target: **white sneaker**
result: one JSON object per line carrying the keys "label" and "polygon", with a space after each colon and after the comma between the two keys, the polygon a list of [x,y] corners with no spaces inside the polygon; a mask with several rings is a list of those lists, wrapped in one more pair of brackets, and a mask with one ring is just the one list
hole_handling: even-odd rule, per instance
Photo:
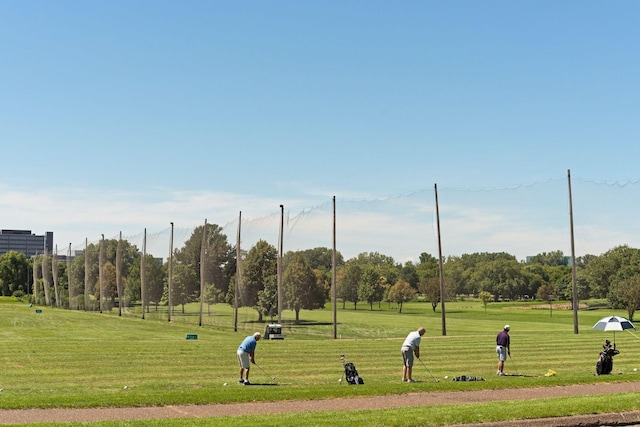
{"label": "white sneaker", "polygon": [[499,375],[501,375],[501,371],[499,370],[497,370],[496,374]]}

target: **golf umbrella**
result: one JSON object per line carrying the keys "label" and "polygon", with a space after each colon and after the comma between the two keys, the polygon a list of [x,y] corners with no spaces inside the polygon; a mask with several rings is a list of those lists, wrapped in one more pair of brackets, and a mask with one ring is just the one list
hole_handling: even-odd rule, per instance
{"label": "golf umbrella", "polygon": [[594,325],[592,329],[606,331],[614,331],[614,346],[615,344],[615,331],[622,331],[628,329],[635,329],[634,325],[627,319],[623,317],[615,316],[609,316],[601,319]]}

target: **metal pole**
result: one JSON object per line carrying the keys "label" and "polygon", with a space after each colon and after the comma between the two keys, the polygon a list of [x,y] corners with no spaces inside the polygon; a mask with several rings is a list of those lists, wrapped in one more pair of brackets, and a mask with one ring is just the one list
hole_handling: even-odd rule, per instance
{"label": "metal pole", "polygon": [[239,288],[241,284],[241,221],[242,215],[240,210],[239,214],[236,249],[236,281],[234,289],[234,331],[238,331],[238,294]]}
{"label": "metal pole", "polygon": [[173,246],[174,228],[174,224],[175,223],[171,222],[170,247],[169,259],[168,274],[168,321],[171,322],[172,306],[172,288],[173,266]]}
{"label": "metal pole", "polygon": [[140,264],[141,286],[141,303],[142,319],[145,319],[146,295],[146,288],[145,284],[146,280],[145,270],[146,260],[146,242],[147,232],[145,227],[143,236],[142,253]]}
{"label": "metal pole", "polygon": [[277,280],[278,312],[278,323],[282,325],[282,319],[281,317],[283,297],[282,282],[282,267],[283,245],[283,239],[284,217],[284,206],[280,205],[281,212],[281,216],[279,238],[279,245],[277,263]]}
{"label": "metal pole", "polygon": [[333,195],[333,238],[332,261],[332,300],[333,322],[333,338],[337,340],[337,290],[336,267],[337,252],[336,249],[336,199]]}
{"label": "metal pole", "polygon": [[571,181],[570,170],[568,170],[568,183],[569,205],[570,227],[571,248],[572,266],[572,287],[573,297],[572,301],[573,309],[574,334],[579,334],[578,325],[578,306],[579,302],[577,288],[575,255],[574,232],[573,219],[572,200]]}
{"label": "metal pole", "polygon": [[200,267],[200,303],[199,322],[199,326],[203,326],[203,312],[205,293],[205,279],[207,267],[208,249],[208,237],[207,233],[208,229],[207,224],[207,220],[205,219],[201,246]]}
{"label": "metal pole", "polygon": [[440,288],[441,310],[442,336],[447,336],[446,329],[445,299],[445,288],[443,270],[443,261],[441,241],[440,226],[439,210],[438,199],[437,184],[434,184],[437,227],[438,250],[439,254],[439,272]]}
{"label": "metal pole", "polygon": [[103,280],[103,274],[104,252],[104,235],[103,233],[100,244],[99,259],[99,282],[100,292],[99,309],[101,314],[103,311],[103,302],[104,298],[103,297],[104,293]]}

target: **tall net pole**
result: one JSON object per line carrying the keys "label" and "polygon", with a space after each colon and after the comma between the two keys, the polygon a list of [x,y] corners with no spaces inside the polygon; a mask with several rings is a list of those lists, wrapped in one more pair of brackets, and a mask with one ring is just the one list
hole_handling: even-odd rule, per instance
{"label": "tall net pole", "polygon": [[168,321],[171,322],[172,306],[172,289],[173,267],[173,246],[174,228],[174,224],[172,221],[171,224],[170,245],[169,252],[168,279]]}
{"label": "tall net pole", "polygon": [[277,289],[278,311],[278,323],[282,325],[282,316],[281,318],[282,310],[283,297],[282,280],[282,268],[283,246],[283,239],[284,217],[284,206],[280,204],[281,214],[280,222],[279,239],[279,244],[277,262]]}
{"label": "tall net pole", "polygon": [[122,282],[122,276],[121,272],[122,264],[122,232],[120,232],[119,237],[116,253],[116,285],[118,296],[118,315],[122,317],[122,310],[124,295],[123,297]]}
{"label": "tall net pole", "polygon": [[99,259],[99,280],[100,294],[99,305],[100,313],[102,313],[104,308],[103,309],[104,294],[103,277],[104,255],[105,250],[104,239],[104,235],[103,233],[100,244]]}
{"label": "tall net pole", "polygon": [[439,272],[440,288],[441,310],[442,336],[446,336],[446,325],[445,302],[446,296],[445,289],[445,285],[443,271],[443,259],[441,241],[439,212],[438,199],[437,184],[434,184],[437,227],[438,252],[439,254]]}
{"label": "tall net pole", "polygon": [[238,301],[239,289],[241,281],[241,233],[242,213],[240,210],[239,215],[236,246],[236,281],[234,289],[234,331],[237,332],[238,328]]}
{"label": "tall net pole", "polygon": [[205,218],[204,225],[201,245],[200,260],[200,293],[199,322],[199,326],[203,326],[203,313],[205,294],[205,284],[206,262],[208,253],[207,248],[208,244],[207,231],[207,221]]}
{"label": "tall net pole", "polygon": [[572,198],[571,181],[570,170],[568,170],[568,185],[569,205],[570,227],[571,248],[572,266],[572,287],[573,297],[572,301],[573,309],[574,334],[579,334],[578,325],[578,306],[579,302],[577,289],[576,270],[575,254],[574,233],[573,221]]}
{"label": "tall net pole", "polygon": [[57,256],[57,244],[55,247],[55,251],[52,253],[51,262],[52,278],[54,286],[54,296],[56,300],[56,306],[61,308],[61,301],[59,288],[58,283],[58,268],[57,261],[58,263]]}
{"label": "tall net pole", "polygon": [[84,264],[84,310],[87,311],[89,306],[89,271],[88,248],[88,238],[85,238]]}
{"label": "tall net pole", "polygon": [[146,263],[146,244],[147,232],[145,227],[143,238],[143,244],[141,262],[140,268],[141,280],[141,299],[142,319],[145,320],[146,298],[146,277],[145,273]]}
{"label": "tall net pole", "polygon": [[75,294],[72,281],[72,277],[73,277],[72,273],[71,252],[71,243],[69,243],[67,254],[66,262],[67,268],[68,289],[69,301],[69,309],[73,310],[76,308],[75,299]]}
{"label": "tall net pole", "polygon": [[34,300],[34,304],[38,306],[39,300],[39,296],[38,275],[38,258],[37,253],[36,253],[33,258],[33,278]]}
{"label": "tall net pole", "polygon": [[333,226],[332,239],[333,243],[332,254],[332,298],[333,330],[333,338],[337,340],[337,283],[336,268],[337,270],[336,261],[336,252],[337,254],[336,247],[336,198],[337,197],[333,196]]}
{"label": "tall net pole", "polygon": [[49,276],[47,262],[48,255],[45,249],[45,253],[41,257],[42,262],[41,263],[42,276],[43,280],[43,285],[45,297],[45,306],[51,306],[50,287]]}

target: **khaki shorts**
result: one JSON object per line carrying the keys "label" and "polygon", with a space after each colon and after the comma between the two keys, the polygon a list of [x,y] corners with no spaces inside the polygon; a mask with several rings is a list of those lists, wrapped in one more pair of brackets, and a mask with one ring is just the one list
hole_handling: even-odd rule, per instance
{"label": "khaki shorts", "polygon": [[403,358],[404,366],[408,367],[412,367],[414,363],[414,354],[413,350],[409,347],[402,347],[401,352]]}
{"label": "khaki shorts", "polygon": [[237,356],[240,367],[245,369],[249,369],[250,367],[250,360],[249,353],[240,350],[237,351]]}

